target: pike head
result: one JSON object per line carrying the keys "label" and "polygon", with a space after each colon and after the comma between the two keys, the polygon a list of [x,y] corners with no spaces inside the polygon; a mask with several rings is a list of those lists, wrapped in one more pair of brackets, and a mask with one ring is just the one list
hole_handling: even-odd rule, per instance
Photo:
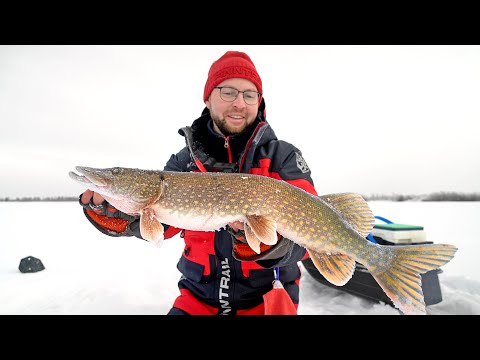
{"label": "pike head", "polygon": [[79,175],[74,172],[69,172],[70,177],[87,188],[102,195],[108,202],[121,211],[131,215],[139,215],[147,207],[159,199],[163,190],[163,181],[161,181],[161,175],[158,171],[124,168],[120,167],[106,168],[96,168],[77,166],[75,168],[82,175]]}

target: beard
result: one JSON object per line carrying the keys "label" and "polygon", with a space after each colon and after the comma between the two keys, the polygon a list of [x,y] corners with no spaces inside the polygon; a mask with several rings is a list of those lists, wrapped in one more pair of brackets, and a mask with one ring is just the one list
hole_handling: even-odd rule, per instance
{"label": "beard", "polygon": [[213,121],[218,128],[224,136],[229,136],[241,133],[254,122],[253,118],[252,121],[248,121],[244,122],[241,126],[233,126],[229,125],[224,117],[221,117],[210,111],[210,115]]}

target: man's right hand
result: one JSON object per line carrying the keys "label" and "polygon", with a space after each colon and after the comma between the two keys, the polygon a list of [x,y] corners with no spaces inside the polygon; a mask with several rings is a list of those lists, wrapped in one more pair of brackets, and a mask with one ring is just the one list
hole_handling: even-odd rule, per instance
{"label": "man's right hand", "polygon": [[[92,202],[94,205],[98,205],[102,204],[105,199],[99,194],[94,192],[91,190],[87,190],[81,195],[80,202],[85,205],[89,203],[92,199]],[[93,201],[92,198],[92,196],[93,197]]]}

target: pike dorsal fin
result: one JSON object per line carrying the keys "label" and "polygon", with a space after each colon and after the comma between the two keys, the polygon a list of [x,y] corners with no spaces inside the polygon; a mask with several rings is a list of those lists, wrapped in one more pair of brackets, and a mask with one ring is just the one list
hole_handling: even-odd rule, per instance
{"label": "pike dorsal fin", "polygon": [[140,219],[140,232],[142,237],[146,240],[152,242],[159,247],[162,245],[164,238],[164,227],[156,218],[154,210],[150,208],[146,208],[141,212]]}
{"label": "pike dorsal fin", "polygon": [[308,249],[307,250],[313,263],[321,274],[331,283],[337,286],[343,286],[348,282],[353,275],[355,268],[355,260],[352,258],[342,253],[330,254],[324,251],[318,252]]}
{"label": "pike dorsal fin", "polygon": [[246,215],[246,223],[251,229],[254,234],[259,241],[267,245],[274,245],[278,242],[277,231],[277,226],[276,222],[272,219],[268,217],[257,215]]}
{"label": "pike dorsal fin", "polygon": [[331,205],[337,212],[341,214],[346,221],[363,237],[366,237],[371,231],[375,222],[374,216],[366,201],[365,201],[361,195],[353,193],[339,193],[319,196],[323,201]]}

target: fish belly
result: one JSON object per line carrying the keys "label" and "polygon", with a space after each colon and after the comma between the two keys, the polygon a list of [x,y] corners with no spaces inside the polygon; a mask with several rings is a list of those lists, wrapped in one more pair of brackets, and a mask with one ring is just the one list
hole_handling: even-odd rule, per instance
{"label": "fish belly", "polygon": [[233,215],[221,215],[214,213],[210,213],[202,209],[195,212],[193,210],[186,213],[176,210],[170,210],[162,208],[154,208],[156,217],[158,221],[178,228],[196,231],[215,231],[224,228],[228,223],[236,221],[245,221],[245,217],[241,214]]}

